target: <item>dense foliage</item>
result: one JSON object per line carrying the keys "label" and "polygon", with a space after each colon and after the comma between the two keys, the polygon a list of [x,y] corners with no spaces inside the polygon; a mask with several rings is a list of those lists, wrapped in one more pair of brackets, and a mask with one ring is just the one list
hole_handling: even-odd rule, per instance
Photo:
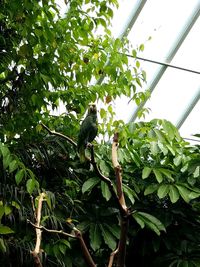
{"label": "dense foliage", "polygon": [[[123,188],[127,203],[132,212],[128,235],[126,266],[200,266],[199,204],[200,188],[200,146],[191,146],[182,139],[177,130],[170,122],[163,120],[156,120],[146,123],[131,123],[125,124],[121,121],[114,121],[113,101],[119,96],[126,96],[138,104],[148,96],[140,90],[147,77],[135,58],[137,49],[132,51],[133,59],[125,55],[131,48],[127,39],[113,39],[107,27],[113,15],[112,7],[117,6],[117,0],[103,1],[75,0],[65,1],[66,14],[61,17],[58,7],[53,0],[33,1],[1,0],[0,21],[0,98],[1,105],[0,126],[0,154],[1,158],[0,169],[1,174],[0,193],[0,266],[32,266],[33,259],[30,253],[35,244],[35,230],[26,220],[34,221],[33,202],[37,206],[39,192],[46,192],[46,200],[43,206],[41,224],[49,229],[63,230],[70,233],[69,222],[74,224],[81,231],[93,258],[99,266],[106,266],[111,252],[116,248],[120,233],[119,212],[108,187],[89,165],[81,165],[75,146],[62,137],[51,135],[41,126],[41,121],[50,128],[66,135],[76,142],[80,124],[89,103],[95,101],[100,108],[99,113],[99,135],[104,137],[94,144],[95,158],[101,172],[115,184],[115,176],[111,159],[111,145],[109,141],[116,129],[120,134],[119,160],[123,170]],[[72,239],[43,231],[42,246],[42,256],[43,266],[86,266],[77,240]],[[63,113],[58,115],[59,105],[63,106]],[[96,35],[99,29],[102,35]],[[142,44],[138,49],[144,50]]]}

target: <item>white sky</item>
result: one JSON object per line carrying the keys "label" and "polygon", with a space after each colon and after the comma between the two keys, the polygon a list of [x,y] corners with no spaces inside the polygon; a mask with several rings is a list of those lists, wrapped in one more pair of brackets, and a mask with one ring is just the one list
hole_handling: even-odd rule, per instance
{"label": "white sky", "polygon": [[[129,39],[135,47],[142,43],[145,44],[145,50],[139,55],[142,57],[159,61],[166,62],[166,56],[170,51],[194,10],[200,5],[200,0],[194,0],[186,1],[180,0],[148,0],[128,36]],[[200,75],[170,68],[168,68],[153,92],[150,100],[146,103],[146,107],[152,108],[150,114],[146,116],[146,121],[154,118],[165,118],[176,124],[180,118],[182,113],[189,104],[195,94],[200,93]],[[172,61],[171,64],[186,68],[190,68],[194,70],[200,71],[200,40],[199,36],[200,22],[200,17],[193,27],[179,50]],[[123,29],[123,24],[126,23],[128,16],[134,11],[135,7],[140,1],[124,0],[120,0],[120,7],[116,12],[113,21],[113,32],[117,37]],[[185,137],[191,137],[191,134],[200,133],[200,121],[199,117],[200,107],[199,102],[192,113],[180,129],[181,135]],[[147,89],[159,67],[158,65],[142,61],[140,61],[142,67],[147,73]],[[129,115],[135,108],[133,104],[127,105],[127,100],[125,103],[118,101],[116,105],[120,105],[118,117],[121,118],[130,119]],[[152,37],[150,41],[147,41],[150,35]],[[123,115],[122,110],[125,110]]]}

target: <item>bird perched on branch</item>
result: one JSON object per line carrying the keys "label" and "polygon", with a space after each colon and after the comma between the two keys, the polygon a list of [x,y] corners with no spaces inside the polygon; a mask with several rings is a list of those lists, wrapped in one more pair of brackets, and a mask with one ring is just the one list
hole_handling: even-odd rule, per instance
{"label": "bird perched on branch", "polygon": [[80,127],[80,131],[78,137],[77,147],[79,154],[80,158],[80,162],[83,163],[86,161],[85,148],[86,150],[87,145],[93,141],[97,135],[98,129],[97,124],[98,126],[97,117],[97,109],[95,104],[91,103],[92,104],[89,104],[88,112]]}

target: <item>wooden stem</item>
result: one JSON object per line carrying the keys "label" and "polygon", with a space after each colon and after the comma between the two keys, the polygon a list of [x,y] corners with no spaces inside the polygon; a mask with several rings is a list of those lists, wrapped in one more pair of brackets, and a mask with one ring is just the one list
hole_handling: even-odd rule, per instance
{"label": "wooden stem", "polygon": [[117,195],[121,206],[120,213],[121,216],[120,221],[120,228],[121,228],[119,244],[118,243],[117,257],[116,266],[119,267],[125,267],[126,247],[127,236],[129,224],[129,219],[130,213],[126,205],[126,204],[123,191],[122,182],[122,169],[118,161],[118,156],[117,152],[118,148],[118,134],[117,132],[114,136],[113,140],[112,149],[112,161],[113,167],[115,171],[116,179]]}
{"label": "wooden stem", "polygon": [[[61,230],[54,230],[48,229],[43,226],[40,226],[36,224],[34,224],[29,220],[26,221],[31,224],[36,230],[40,230],[40,231],[44,230],[51,233],[64,235],[65,236],[78,239],[80,244],[81,249],[86,263],[89,267],[96,267],[96,265],[93,260],[88,249],[82,236],[82,233],[74,226],[72,226],[69,224],[71,228],[74,231],[75,235],[69,234]],[[33,257],[40,258],[36,255],[39,255],[34,251],[32,252],[33,256]],[[42,265],[35,265],[38,267],[42,267]],[[35,261],[36,263],[36,260]]]}
{"label": "wooden stem", "polygon": [[[33,256],[35,264],[36,267],[42,267],[42,264],[39,256],[40,252],[40,249],[42,237],[42,230],[39,228],[41,219],[42,203],[44,199],[45,195],[45,193],[41,193],[38,200],[38,206],[36,210],[34,210],[35,214],[36,221],[36,225],[37,227],[35,228],[36,234],[36,242],[35,247],[33,251],[31,251],[31,253]],[[34,206],[33,201],[32,199],[32,204],[34,208]]]}
{"label": "wooden stem", "polygon": [[119,249],[117,248],[116,250],[112,252],[110,256],[109,261],[108,267],[112,267],[113,265],[115,255],[117,254]]}
{"label": "wooden stem", "polygon": [[45,129],[46,129],[47,132],[51,135],[55,135],[65,139],[66,140],[74,146],[77,147],[76,141],[75,143],[72,139],[65,135],[55,131],[50,130],[45,124],[41,123],[42,127]]}
{"label": "wooden stem", "polygon": [[86,262],[89,267],[96,267],[96,265],[93,260],[88,249],[82,236],[82,234],[78,229],[74,227],[73,229],[77,238],[79,239],[79,241],[81,248],[82,251]]}

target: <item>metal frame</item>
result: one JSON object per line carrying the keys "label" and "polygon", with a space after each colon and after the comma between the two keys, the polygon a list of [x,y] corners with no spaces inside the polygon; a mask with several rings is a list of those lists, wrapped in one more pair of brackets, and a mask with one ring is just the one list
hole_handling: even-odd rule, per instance
{"label": "metal frame", "polygon": [[179,129],[183,124],[186,120],[189,115],[196,105],[200,99],[200,87],[198,91],[197,89],[197,92],[189,104],[186,108],[185,110],[176,124],[176,127]]}
{"label": "metal frame", "polygon": [[[168,65],[172,60],[176,54],[182,44],[193,26],[197,20],[200,15],[200,5],[199,3],[195,9],[194,7],[194,11],[186,25],[183,30],[178,37],[175,43],[175,44],[167,56],[166,65],[162,65],[159,70],[155,76],[153,80],[148,87],[149,88],[151,93],[153,92],[156,86],[165,72],[168,67]],[[142,109],[147,101],[147,100],[143,102],[136,108],[136,109],[130,119],[130,121],[135,121],[135,120],[137,117],[138,111]],[[189,115],[188,113],[187,117]]]}

